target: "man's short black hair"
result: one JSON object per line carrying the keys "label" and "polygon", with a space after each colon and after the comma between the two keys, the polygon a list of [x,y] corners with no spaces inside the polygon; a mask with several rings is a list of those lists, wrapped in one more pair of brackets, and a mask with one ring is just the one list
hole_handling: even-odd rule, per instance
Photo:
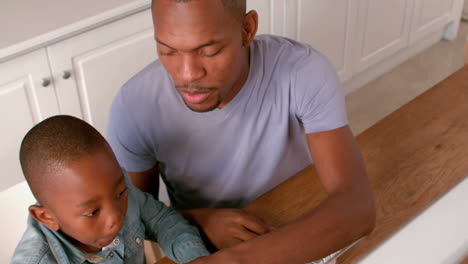
{"label": "man's short black hair", "polygon": [[[237,18],[242,22],[245,16],[246,12],[246,0],[218,0],[223,3],[224,7],[230,11],[232,11],[236,18]],[[171,0],[178,3],[185,3],[193,0]],[[152,0],[151,8],[152,7],[155,0]]]}
{"label": "man's short black hair", "polygon": [[[103,136],[94,128],[84,121],[75,117],[63,115],[51,117],[35,125],[25,136],[21,144],[20,153],[20,161],[23,173],[36,199],[42,204],[45,199],[44,190],[50,186],[50,176],[55,175],[65,168],[69,163],[90,155],[95,153],[100,150],[109,146]],[[54,176],[55,181],[60,179]]]}

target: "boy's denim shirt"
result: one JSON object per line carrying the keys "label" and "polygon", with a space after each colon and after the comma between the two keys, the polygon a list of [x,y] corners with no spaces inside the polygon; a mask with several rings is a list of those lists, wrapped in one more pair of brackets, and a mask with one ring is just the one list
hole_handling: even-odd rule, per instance
{"label": "boy's denim shirt", "polygon": [[200,237],[198,230],[192,226],[175,210],[154,199],[150,194],[144,193],[132,185],[126,172],[124,172],[128,193],[128,208],[123,227],[111,244],[102,251],[95,253],[84,253],[71,244],[60,232],[52,231],[31,217],[28,217],[28,227],[16,249],[11,263],[15,264],[24,263],[32,264],[55,263],[65,264],[98,263],[104,264],[111,263],[145,263],[143,240],[147,239],[158,242],[164,253],[177,263],[186,263],[199,257],[209,255]]}

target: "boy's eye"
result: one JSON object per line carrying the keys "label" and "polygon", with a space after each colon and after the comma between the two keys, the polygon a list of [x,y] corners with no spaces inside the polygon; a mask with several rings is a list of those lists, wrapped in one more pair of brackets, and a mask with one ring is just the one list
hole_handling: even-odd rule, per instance
{"label": "boy's eye", "polygon": [[87,216],[90,217],[95,215],[98,211],[98,209],[94,210],[94,211],[82,214],[83,216]]}
{"label": "boy's eye", "polygon": [[119,198],[124,196],[127,190],[126,186],[125,189],[121,192],[120,192],[118,196]]}

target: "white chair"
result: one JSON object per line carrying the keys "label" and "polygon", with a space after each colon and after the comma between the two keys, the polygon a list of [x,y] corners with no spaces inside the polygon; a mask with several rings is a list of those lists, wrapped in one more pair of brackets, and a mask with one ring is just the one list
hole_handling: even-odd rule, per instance
{"label": "white chair", "polygon": [[36,201],[31,192],[25,180],[24,181],[0,192],[0,202],[2,217],[2,222],[0,226],[0,232],[2,235],[2,241],[4,242],[0,248],[0,263],[10,263],[14,250],[21,237],[26,229],[27,223],[28,209],[29,205],[34,204]]}
{"label": "white chair", "polygon": [[465,64],[468,64],[468,35],[466,38],[464,49],[464,58]]}

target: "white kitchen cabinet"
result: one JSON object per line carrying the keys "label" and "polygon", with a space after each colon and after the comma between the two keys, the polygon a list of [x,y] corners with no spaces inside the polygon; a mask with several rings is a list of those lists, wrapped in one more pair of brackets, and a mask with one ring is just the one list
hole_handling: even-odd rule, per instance
{"label": "white kitchen cabinet", "polygon": [[[0,161],[7,176],[0,183],[0,190],[5,189],[23,180],[18,159],[20,143],[26,132],[34,125],[44,119],[53,115],[64,114],[72,115],[84,119],[105,135],[110,105],[115,94],[130,77],[156,58],[156,50],[153,37],[151,13],[147,10],[49,46],[0,64],[0,114],[2,121],[2,137],[0,141]],[[43,86],[43,81],[49,83]]]}
{"label": "white kitchen cabinet", "polygon": [[3,173],[8,177],[2,177],[2,181],[0,181],[0,191],[23,179],[18,158],[20,144],[23,137],[28,130],[35,124],[45,118],[59,113],[59,108],[57,103],[53,81],[51,77],[45,49],[41,49],[8,62],[0,64],[0,111],[2,136],[0,140],[1,151],[0,152],[0,161]]}
{"label": "white kitchen cabinet", "polygon": [[355,44],[355,49],[353,53],[353,66],[354,72],[361,72],[370,66],[401,50],[409,45],[409,33],[411,22],[410,18],[413,7],[413,0],[358,0],[359,7],[358,12],[358,19],[356,27]]}
{"label": "white kitchen cabinet", "polygon": [[413,16],[410,42],[413,43],[418,41],[425,37],[426,35],[443,27],[449,22],[453,16],[453,7],[455,4],[455,0],[415,0],[415,6]]}
{"label": "white kitchen cabinet", "polygon": [[[39,122],[48,117],[59,114],[67,114],[82,118],[90,123],[104,134],[107,124],[109,108],[115,94],[130,77],[156,58],[156,47],[154,42],[151,15],[148,10],[86,32],[5,62],[0,63],[0,116],[2,124],[2,136],[0,140],[0,162],[5,176],[0,182],[0,200],[3,208],[9,212],[1,231],[9,243],[0,250],[0,263],[8,263],[15,247],[26,227],[27,206],[33,203],[34,199],[31,194],[22,174],[18,158],[21,140],[29,129]],[[168,200],[164,186],[161,191],[163,200]],[[65,72],[71,74],[66,77]]]}
{"label": "white kitchen cabinet", "polygon": [[462,16],[464,20],[468,20],[468,0],[465,0],[464,2],[463,13],[462,11]]}
{"label": "white kitchen cabinet", "polygon": [[251,10],[255,10],[259,13],[259,17],[257,34],[271,34],[273,31],[273,24],[274,22],[273,17],[274,5],[273,1],[269,0],[248,0],[247,3],[247,11]]}
{"label": "white kitchen cabinet", "polygon": [[317,0],[313,1],[303,0],[274,0],[270,1],[266,0],[253,0],[248,2],[248,8],[256,8],[260,15],[259,24],[259,32],[284,36],[296,40],[306,43],[323,53],[332,63],[335,67],[342,81],[346,80],[351,77],[350,57],[353,31],[355,27],[356,5],[354,0]]}
{"label": "white kitchen cabinet", "polygon": [[[153,35],[151,14],[148,10],[85,33],[76,36],[47,47],[53,75],[57,89],[57,95],[61,113],[76,116],[82,118],[95,127],[105,136],[110,106],[115,94],[126,81],[145,66],[156,59],[156,47]],[[70,73],[70,78],[62,78],[65,73]]]}
{"label": "white kitchen cabinet", "polygon": [[[338,0],[248,0],[247,9],[256,9],[259,14],[259,34],[267,33],[279,35],[310,44],[314,48],[323,53],[334,65],[342,82],[347,82],[346,88],[351,91],[371,80],[409,57],[434,43],[435,35],[440,34],[439,39],[443,37],[441,33],[449,23],[453,23],[454,29],[458,29],[458,14],[461,0]],[[376,69],[371,68],[377,65]]]}
{"label": "white kitchen cabinet", "polygon": [[287,21],[297,24],[296,39],[309,44],[316,49],[325,54],[335,67],[342,81],[349,79],[351,76],[351,67],[349,58],[351,49],[353,32],[355,28],[356,22],[355,17],[356,13],[356,9],[355,1],[349,0],[319,0],[313,1],[303,0],[299,0],[296,7],[290,2],[289,7],[297,8],[297,12],[296,21],[289,19]]}

